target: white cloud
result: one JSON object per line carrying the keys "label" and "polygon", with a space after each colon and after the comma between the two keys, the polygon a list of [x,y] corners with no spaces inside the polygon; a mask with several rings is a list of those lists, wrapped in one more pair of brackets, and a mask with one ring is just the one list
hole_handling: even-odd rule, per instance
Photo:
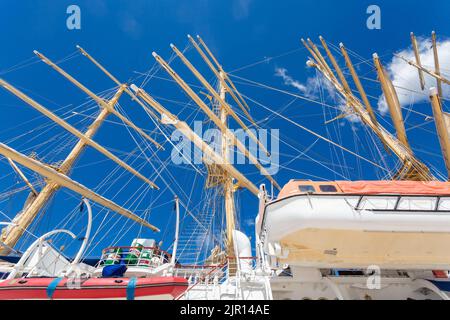
{"label": "white cloud", "polygon": [[306,83],[302,83],[290,76],[287,69],[278,66],[275,70],[275,76],[282,78],[285,85],[295,88],[299,91],[304,94],[305,97],[312,99],[317,99],[323,88],[326,92],[324,98],[335,101],[340,101],[341,97],[337,93],[333,85],[328,81],[319,73],[313,77],[309,77],[306,81]]}
{"label": "white cloud", "polygon": [[350,110],[344,99],[339,95],[333,85],[318,72],[315,77],[309,77],[304,84],[295,79],[288,74],[288,70],[284,68],[276,67],[274,76],[281,77],[285,85],[295,88],[299,91],[306,97],[310,99],[319,100],[320,93],[325,102],[331,103],[337,105],[337,108],[343,112],[348,114],[345,118],[352,123],[359,123],[361,119]]}
{"label": "white cloud", "polygon": [[[424,73],[425,83],[425,91],[421,90],[418,73],[416,68],[408,64],[403,60],[394,56],[390,63],[385,66],[390,76],[398,94],[399,100],[402,106],[428,101],[428,96],[429,88],[436,87],[436,79]],[[417,38],[421,61],[421,64],[428,69],[434,70],[434,62],[433,51],[431,45],[431,39]],[[437,43],[441,72],[444,76],[450,69],[450,40],[446,40]],[[414,50],[410,47],[397,52],[397,54],[404,57],[409,60],[415,61]],[[388,109],[383,95],[378,99],[378,109],[382,114],[387,113]],[[443,94],[445,98],[450,98],[450,87],[443,84]]]}
{"label": "white cloud", "polygon": [[288,73],[287,69],[283,68],[275,68],[275,76],[280,77],[283,79],[285,85],[294,87],[295,88],[304,93],[306,93],[307,89],[307,87],[299,82],[299,81],[293,79]]}

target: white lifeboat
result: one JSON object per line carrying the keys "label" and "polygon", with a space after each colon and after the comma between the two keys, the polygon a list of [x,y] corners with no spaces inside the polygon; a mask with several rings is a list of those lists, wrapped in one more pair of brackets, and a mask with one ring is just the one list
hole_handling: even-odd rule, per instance
{"label": "white lifeboat", "polygon": [[381,181],[355,181],[316,182],[300,180],[291,180],[281,191],[277,199],[262,204],[257,219],[257,232],[263,244],[265,253],[270,257],[272,264],[283,264],[329,268],[362,268],[374,265],[386,269],[448,269],[450,262],[450,182]]}

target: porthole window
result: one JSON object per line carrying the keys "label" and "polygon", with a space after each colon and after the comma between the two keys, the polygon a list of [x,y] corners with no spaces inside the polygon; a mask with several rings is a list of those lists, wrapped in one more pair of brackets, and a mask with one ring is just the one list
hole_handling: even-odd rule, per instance
{"label": "porthole window", "polygon": [[320,185],[319,187],[321,192],[337,192],[337,190],[335,186],[333,185]]}
{"label": "porthole window", "polygon": [[308,193],[312,193],[315,192],[314,186],[310,185],[299,185],[299,190],[302,192]]}

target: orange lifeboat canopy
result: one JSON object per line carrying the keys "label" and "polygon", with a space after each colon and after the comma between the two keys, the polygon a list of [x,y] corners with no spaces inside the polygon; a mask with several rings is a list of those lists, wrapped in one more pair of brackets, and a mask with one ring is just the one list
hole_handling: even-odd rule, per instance
{"label": "orange lifeboat canopy", "polygon": [[308,193],[339,193],[365,195],[385,194],[406,195],[450,195],[450,182],[432,181],[397,181],[387,180],[365,181],[322,181],[300,180],[290,180],[282,189],[278,197],[279,199],[297,194]]}

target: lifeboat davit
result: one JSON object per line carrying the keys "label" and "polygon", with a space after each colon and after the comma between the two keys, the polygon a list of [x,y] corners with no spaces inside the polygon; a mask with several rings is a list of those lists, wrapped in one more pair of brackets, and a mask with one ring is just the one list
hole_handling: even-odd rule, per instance
{"label": "lifeboat davit", "polygon": [[114,299],[135,300],[173,300],[184,292],[188,287],[188,281],[180,277],[152,277],[150,278],[90,278],[78,281],[68,278],[18,278],[4,281],[0,283],[0,300],[68,300],[81,299],[85,300],[92,299],[103,299],[110,300]]}
{"label": "lifeboat davit", "polygon": [[367,267],[373,265],[389,269],[447,269],[450,264],[450,183],[446,182],[386,181],[346,181],[316,182],[304,180],[292,180],[285,185],[276,199],[262,201],[256,222],[258,235],[264,246],[264,250],[273,264],[284,263],[291,265],[330,268],[340,267],[344,268]]}

